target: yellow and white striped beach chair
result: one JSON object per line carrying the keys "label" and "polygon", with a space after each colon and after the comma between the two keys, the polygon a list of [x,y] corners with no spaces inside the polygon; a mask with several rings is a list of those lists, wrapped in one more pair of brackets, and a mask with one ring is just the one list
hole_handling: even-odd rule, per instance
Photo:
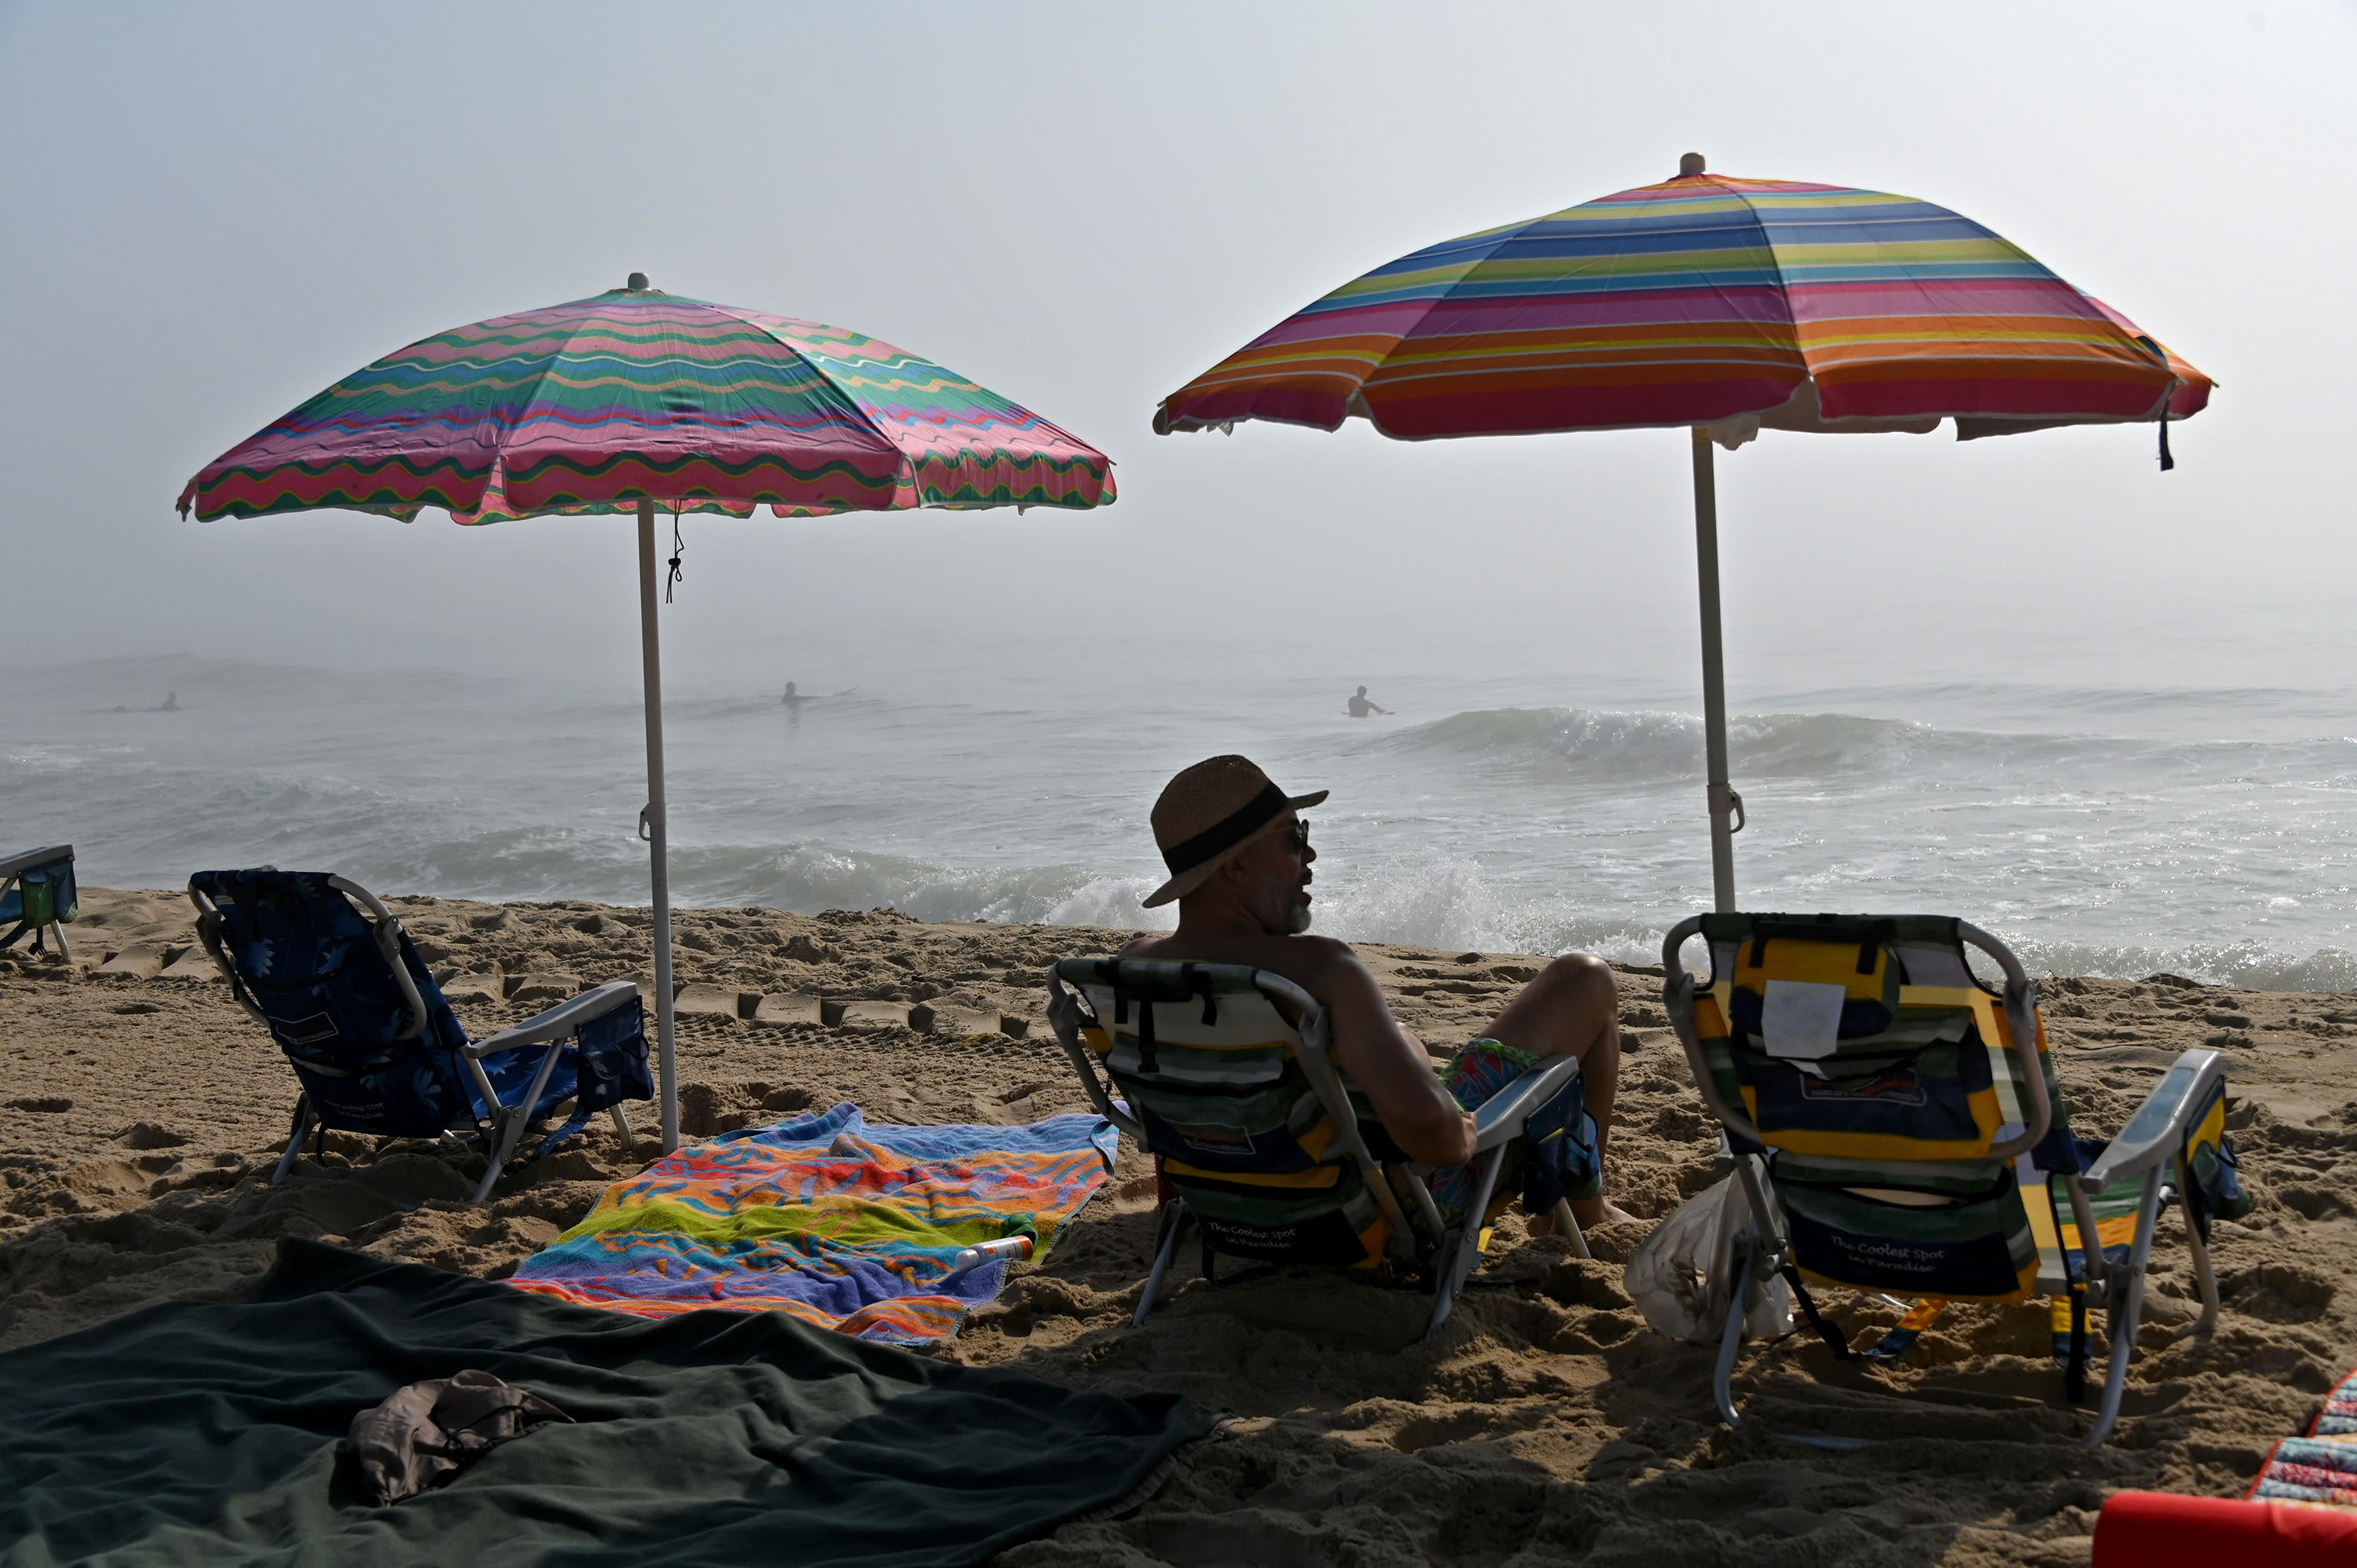
{"label": "yellow and white striped beach chair", "polygon": [[[1729,1388],[1749,1301],[1781,1273],[1812,1325],[1839,1358],[1896,1356],[1948,1302],[2052,1301],[2055,1348],[2072,1402],[2081,1399],[2088,1357],[2087,1310],[2100,1305],[2109,1342],[2104,1391],[2088,1445],[2101,1444],[2117,1420],[2160,1208],[2180,1202],[2203,1309],[2183,1334],[2207,1334],[2219,1311],[2206,1240],[2212,1219],[2248,1212],[2225,1135],[2223,1062],[2214,1050],[2185,1051],[2110,1143],[2074,1139],[2037,1008],[2035,986],[2003,942],[1951,918],[1727,913],[1695,917],[1672,929],[1664,943],[1665,1003],[1706,1102],[1726,1132],[1723,1155],[1747,1195],[1751,1224],[1738,1238],[1714,1388],[1722,1418],[1739,1424]],[[1817,1312],[1808,1283],[1878,1294],[1910,1311],[1881,1344],[1859,1353]],[[1966,964],[1966,946],[1986,952],[2006,976],[2002,993],[1981,983]],[[1710,950],[1706,979],[1685,971],[1680,950],[1698,935]]]}

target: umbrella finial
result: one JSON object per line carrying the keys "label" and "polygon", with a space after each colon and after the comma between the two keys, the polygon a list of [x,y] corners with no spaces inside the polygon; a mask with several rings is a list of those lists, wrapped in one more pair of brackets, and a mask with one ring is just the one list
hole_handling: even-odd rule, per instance
{"label": "umbrella finial", "polygon": [[1697,177],[1706,173],[1706,159],[1702,154],[1690,152],[1682,156],[1679,173],[1681,177]]}
{"label": "umbrella finial", "polygon": [[630,291],[638,292],[647,291],[651,286],[647,274],[636,271],[629,274],[626,286]]}

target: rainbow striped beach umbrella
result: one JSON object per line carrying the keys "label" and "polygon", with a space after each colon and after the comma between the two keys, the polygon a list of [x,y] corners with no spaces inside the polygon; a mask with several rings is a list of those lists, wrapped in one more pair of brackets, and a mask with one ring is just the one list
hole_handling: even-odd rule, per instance
{"label": "rainbow striped beach umbrella", "polygon": [[1727,776],[1712,443],[1735,450],[1762,431],[1930,433],[1947,418],[1962,440],[2073,424],[2158,422],[2162,468],[2170,467],[2167,425],[2205,407],[2212,382],[2111,307],[2064,281],[2011,242],[1955,212],[1915,199],[1848,188],[1717,176],[1689,153],[1677,178],[1422,249],[1341,286],[1281,323],[1164,400],[1154,419],[1157,433],[1220,428],[1255,419],[1334,429],[1354,416],[1401,440],[1650,427],[1691,427],[1702,618],[1708,794],[1717,908],[1735,908],[1732,844],[1743,811]]}
{"label": "rainbow striped beach umbrella", "polygon": [[374,362],[311,399],[208,465],[182,491],[178,510],[205,520],[334,508],[410,519],[433,507],[468,525],[540,515],[636,514],[650,785],[640,830],[650,839],[663,1150],[678,1144],[654,516],[658,510],[748,515],[765,504],[780,518],[916,508],[1098,507],[1116,499],[1109,458],[1043,418],[963,377],[876,338],[813,322],[664,294],[635,273],[623,289],[440,332]]}

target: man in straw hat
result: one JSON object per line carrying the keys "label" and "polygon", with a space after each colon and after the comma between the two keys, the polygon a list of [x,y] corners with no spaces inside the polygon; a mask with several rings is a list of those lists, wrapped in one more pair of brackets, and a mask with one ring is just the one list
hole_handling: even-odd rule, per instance
{"label": "man in straw hat", "polygon": [[[1408,1157],[1436,1167],[1462,1167],[1474,1153],[1473,1107],[1548,1056],[1570,1056],[1581,1061],[1585,1108],[1594,1122],[1599,1153],[1610,1122],[1619,1068],[1619,1005],[1612,972],[1600,960],[1576,954],[1556,958],[1437,1077],[1424,1044],[1391,1015],[1374,976],[1347,943],[1309,934],[1313,850],[1298,811],[1325,800],[1328,790],[1289,797],[1248,758],[1230,754],[1207,759],[1175,775],[1155,803],[1150,822],[1171,877],[1143,901],[1149,908],[1178,900],[1180,918],[1174,932],[1137,938],[1123,950],[1127,959],[1249,964],[1282,975],[1316,996],[1328,1008],[1335,1053],[1345,1072],[1363,1090],[1389,1137]],[[1583,1228],[1631,1218],[1599,1196],[1572,1204]]]}

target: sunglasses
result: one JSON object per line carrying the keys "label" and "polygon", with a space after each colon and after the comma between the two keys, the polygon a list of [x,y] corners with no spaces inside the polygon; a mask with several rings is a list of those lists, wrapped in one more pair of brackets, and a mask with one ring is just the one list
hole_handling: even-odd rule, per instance
{"label": "sunglasses", "polygon": [[1297,855],[1306,853],[1309,847],[1309,824],[1304,821],[1297,821],[1290,828],[1284,830],[1282,836],[1286,840],[1292,852]]}

